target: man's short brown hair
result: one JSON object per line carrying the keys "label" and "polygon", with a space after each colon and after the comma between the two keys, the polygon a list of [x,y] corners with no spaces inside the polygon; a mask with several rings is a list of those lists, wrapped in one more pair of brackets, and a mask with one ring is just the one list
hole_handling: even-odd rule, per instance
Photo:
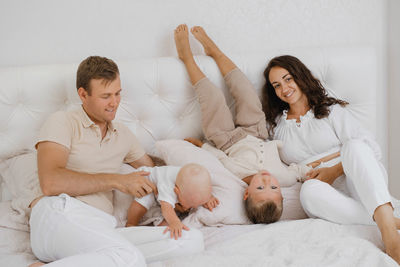
{"label": "man's short brown hair", "polygon": [[89,95],[91,94],[90,81],[93,79],[103,79],[107,83],[111,82],[115,80],[119,74],[119,69],[115,62],[105,57],[95,56],[90,56],[81,62],[78,68],[77,73],[76,85],[78,90],[81,87],[87,91]]}
{"label": "man's short brown hair", "polygon": [[279,220],[282,214],[283,208],[282,200],[278,205],[274,202],[269,200],[261,203],[257,203],[253,202],[249,196],[245,201],[245,208],[246,214],[249,219],[252,223],[258,224],[260,223],[267,224],[275,222]]}

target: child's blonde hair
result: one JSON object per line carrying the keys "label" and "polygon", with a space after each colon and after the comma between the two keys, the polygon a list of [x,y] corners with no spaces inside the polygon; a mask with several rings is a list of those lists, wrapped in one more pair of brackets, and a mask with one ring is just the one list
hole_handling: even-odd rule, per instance
{"label": "child's blonde hair", "polygon": [[256,224],[260,223],[267,224],[275,222],[279,220],[282,214],[283,210],[283,200],[277,205],[276,203],[270,200],[265,201],[256,203],[252,201],[249,196],[245,201],[245,208],[246,214],[250,221]]}

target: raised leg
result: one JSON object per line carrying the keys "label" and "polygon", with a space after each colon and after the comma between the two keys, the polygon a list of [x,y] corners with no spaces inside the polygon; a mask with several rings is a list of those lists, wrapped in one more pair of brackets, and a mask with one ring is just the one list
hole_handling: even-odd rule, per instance
{"label": "raised leg", "polygon": [[232,137],[240,135],[244,137],[245,133],[237,133],[233,120],[232,115],[226,104],[224,96],[221,91],[212,83],[211,83],[201,71],[194,59],[190,47],[188,36],[188,30],[186,25],[179,25],[175,31],[175,42],[179,58],[181,59],[185,66],[198,97],[202,113],[202,125],[203,131],[207,139],[212,142],[219,149],[227,149],[232,143]]}
{"label": "raised leg", "polygon": [[235,125],[243,128],[244,131],[248,134],[264,139],[268,137],[268,133],[266,127],[265,117],[260,100],[252,84],[247,78],[237,67],[217,46],[206,33],[202,27],[196,26],[190,30],[195,37],[202,45],[206,54],[214,59],[220,70],[231,93],[235,100],[235,106],[236,112]]}

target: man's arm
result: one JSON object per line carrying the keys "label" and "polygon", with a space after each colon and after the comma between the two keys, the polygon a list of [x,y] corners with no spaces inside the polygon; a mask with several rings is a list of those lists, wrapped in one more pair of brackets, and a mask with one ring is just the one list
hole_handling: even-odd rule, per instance
{"label": "man's arm", "polygon": [[136,197],[141,197],[156,190],[156,186],[144,177],[150,173],[146,172],[135,172],[127,174],[89,174],[70,170],[66,168],[69,155],[69,150],[62,145],[52,142],[40,142],[37,147],[38,155],[38,172],[40,184],[43,194],[49,196],[64,193],[73,196],[83,195],[88,194],[116,189],[128,194],[134,195]]}

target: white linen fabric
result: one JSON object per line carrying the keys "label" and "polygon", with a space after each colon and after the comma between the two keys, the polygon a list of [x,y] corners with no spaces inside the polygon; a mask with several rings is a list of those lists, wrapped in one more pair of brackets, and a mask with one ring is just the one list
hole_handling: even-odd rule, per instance
{"label": "white linen fabric", "polygon": [[174,190],[176,178],[181,168],[182,167],[168,166],[163,166],[159,167],[141,167],[136,170],[139,171],[146,171],[151,173],[148,176],[149,180],[153,182],[157,186],[158,194],[155,198],[153,193],[140,198],[136,198],[135,200],[144,207],[148,210],[153,206],[157,204],[161,201],[164,201],[170,204],[174,207],[178,200]]}
{"label": "white linen fabric", "polygon": [[280,150],[281,160],[288,165],[292,163],[309,163],[316,159],[321,158],[326,155],[339,151],[341,149],[341,145],[352,139],[358,139],[363,141],[369,145],[374,152],[377,159],[381,159],[381,151],[378,144],[375,141],[371,133],[364,128],[360,124],[349,111],[347,107],[342,107],[338,103],[329,107],[330,113],[327,117],[320,119],[316,119],[312,110],[309,110],[305,115],[300,117],[300,123],[297,123],[295,119],[287,119],[287,111],[284,111],[282,115],[277,119],[277,125],[274,130],[273,139],[281,140],[284,145]]}
{"label": "white linen fabric", "polygon": [[371,219],[376,208],[383,204],[392,202],[387,186],[387,173],[379,161],[381,154],[379,146],[374,140],[371,133],[364,129],[344,107],[337,104],[330,106],[330,115],[322,119],[315,118],[312,110],[308,111],[306,115],[301,117],[299,124],[294,120],[288,120],[286,110],[281,116],[275,129],[274,137],[282,140],[285,144],[281,151],[282,159],[287,163],[306,163],[336,151],[341,151],[341,160],[346,178],[346,185],[350,196],[344,195],[333,187],[319,181],[308,181],[301,188],[301,202],[305,211],[309,216],[327,219],[333,222],[353,224],[359,223],[368,224],[373,224]]}
{"label": "white linen fabric", "polygon": [[304,183],[301,190],[301,202],[306,213],[311,217],[319,217],[336,223],[345,224],[355,224],[376,225],[372,218],[376,207],[389,202],[391,203],[391,197],[387,189],[387,176],[386,171],[381,163],[376,160],[374,153],[370,147],[360,140],[349,140],[343,146],[341,150],[341,160],[346,177],[344,178],[349,193],[345,194],[336,190],[336,188],[318,180],[309,180]]}
{"label": "white linen fabric", "polygon": [[241,179],[254,174],[261,170],[267,170],[278,180],[281,186],[290,186],[301,180],[311,168],[305,165],[300,165],[296,166],[293,164],[289,167],[284,164],[280,159],[278,151],[283,145],[281,141],[277,140],[269,141],[265,141],[250,135],[247,136],[234,144],[224,152],[207,143],[202,146],[202,148],[214,154],[228,170]]}
{"label": "white linen fabric", "polygon": [[37,168],[37,152],[30,152],[32,153],[23,154],[0,162],[0,173],[4,180],[4,187],[10,195],[11,205],[14,211],[13,215],[10,219],[17,223],[21,227],[27,231],[29,230],[28,221],[31,210],[29,207],[30,203],[37,197],[41,196],[42,192],[39,183]]}
{"label": "white linen fabric", "polygon": [[[190,226],[201,227],[205,225],[210,226],[220,226],[224,224],[248,224],[250,223],[245,213],[243,201],[243,196],[245,188],[247,188],[247,184],[226,169],[217,158],[206,150],[197,147],[188,142],[181,140],[164,140],[156,143],[156,147],[167,164],[178,166],[193,162],[203,165],[210,172],[213,189],[213,195],[219,199],[220,203],[211,213],[208,209],[200,207],[189,215],[183,222]],[[283,212],[281,220],[303,219],[307,217],[300,204],[299,195],[301,184],[297,183],[290,187],[283,187],[281,190],[284,198],[283,203]]]}
{"label": "white linen fabric", "polygon": [[34,207],[30,218],[31,232],[31,241],[33,253],[42,261],[51,262],[48,266],[145,266],[147,262],[159,261],[171,257],[201,252],[204,248],[203,235],[197,230],[184,231],[182,237],[177,240],[173,239],[167,234],[162,234],[166,227],[133,227],[116,229],[116,221],[114,217],[65,194],[58,196],[42,198]]}

